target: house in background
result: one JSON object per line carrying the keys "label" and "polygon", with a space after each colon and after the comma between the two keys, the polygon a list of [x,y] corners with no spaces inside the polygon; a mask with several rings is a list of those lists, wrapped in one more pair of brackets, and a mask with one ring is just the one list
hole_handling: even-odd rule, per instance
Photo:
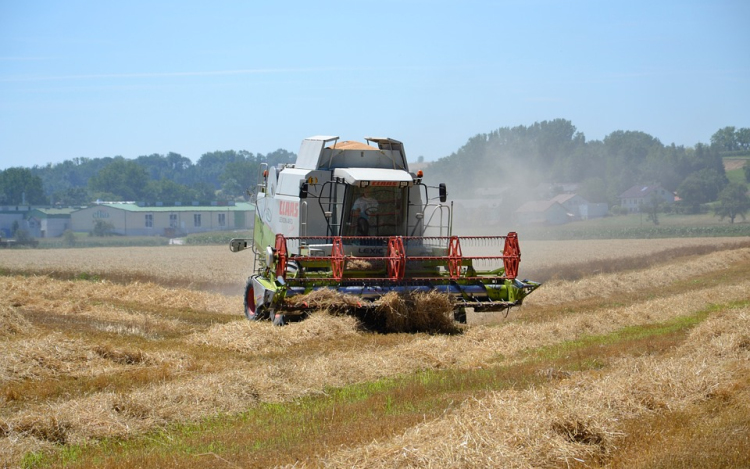
{"label": "house in background", "polygon": [[28,212],[26,219],[29,233],[34,237],[47,238],[61,236],[65,230],[69,229],[71,225],[71,214],[78,209],[68,208],[35,208]]}
{"label": "house in background", "polygon": [[210,206],[188,205],[165,206],[161,205],[148,205],[132,203],[103,203],[75,211],[71,215],[71,230],[78,232],[91,232],[97,219],[111,223],[114,233],[130,236],[146,236],[161,235],[170,237],[192,233],[227,230],[243,230],[253,228],[255,205],[243,202],[229,202],[222,205],[218,203]]}
{"label": "house in background", "polygon": [[578,219],[584,220],[603,217],[607,215],[609,211],[609,206],[605,203],[591,203],[579,195],[571,193],[564,194],[560,194],[552,198],[551,201],[558,202],[571,214]]}
{"label": "house in background", "polygon": [[550,201],[559,203],[566,209],[568,213],[572,214],[575,218],[581,218],[581,206],[588,205],[588,201],[582,197],[576,194],[570,193],[566,193],[557,195],[550,199]]}
{"label": "house in background", "polygon": [[15,205],[11,206],[0,206],[0,237],[9,238],[13,236],[13,228],[15,224],[19,228],[27,229],[26,222],[26,218],[31,209],[31,207],[27,205]]}
{"label": "house in background", "polygon": [[625,208],[630,212],[640,212],[640,206],[650,202],[652,195],[658,196],[661,203],[673,204],[676,199],[675,194],[665,189],[660,185],[641,185],[632,187],[620,195],[621,207]]}
{"label": "house in background", "polygon": [[570,222],[571,216],[566,209],[559,202],[553,201],[532,201],[525,203],[515,211],[515,219],[518,224],[528,225],[529,224],[555,225],[564,224]]}

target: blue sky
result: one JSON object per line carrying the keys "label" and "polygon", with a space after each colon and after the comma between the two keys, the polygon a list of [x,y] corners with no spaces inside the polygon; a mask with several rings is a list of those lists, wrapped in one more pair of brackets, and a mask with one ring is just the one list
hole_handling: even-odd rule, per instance
{"label": "blue sky", "polygon": [[617,130],[640,130],[669,143],[688,146],[707,141],[716,130],[725,126],[750,127],[750,4],[746,0],[668,1],[602,1],[574,0],[484,1],[360,0],[309,2],[193,2],[18,1],[0,0],[0,168],[60,162],[74,157],[137,156],[174,151],[195,161],[205,152],[232,149],[264,154],[280,148],[296,152],[302,139],[314,135],[339,135],[342,139],[361,140],[366,136],[389,136],[403,141],[411,161],[422,155],[429,161],[451,154],[474,135],[507,126],[525,125],[556,118],[568,119],[591,141]]}

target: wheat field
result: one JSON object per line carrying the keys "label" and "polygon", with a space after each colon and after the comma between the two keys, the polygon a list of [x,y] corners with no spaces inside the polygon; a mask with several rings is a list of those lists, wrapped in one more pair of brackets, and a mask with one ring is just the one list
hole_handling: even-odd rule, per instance
{"label": "wheat field", "polygon": [[[356,318],[319,311],[305,320],[279,329],[266,322],[249,322],[242,317],[241,296],[228,287],[247,278],[249,257],[216,247],[130,248],[0,252],[0,347],[0,463],[10,466],[27,465],[46,454],[54,466],[67,448],[88,448],[93,455],[101,442],[135,440],[154,431],[222,415],[237,415],[265,404],[285,405],[307,397],[325,399],[332,389],[429,372],[479,373],[501,366],[527,365],[532,375],[545,378],[526,388],[488,390],[466,395],[426,420],[372,437],[343,434],[344,444],[321,446],[293,457],[276,454],[271,465],[302,467],[618,467],[631,430],[627,424],[701,406],[720,398],[741,406],[750,374],[750,248],[745,240],[723,239],[522,243],[523,261],[529,271],[606,263],[610,270],[567,280],[558,274],[498,323],[467,327],[459,334],[375,334],[364,331]],[[706,317],[666,349],[634,354],[625,350],[591,369],[558,370],[545,361],[531,362],[528,353],[634,328],[650,328],[696,316]],[[256,452],[233,447],[208,453],[237,467],[264,467]],[[204,466],[205,460],[177,452],[169,456],[176,467]],[[157,464],[120,457],[96,465],[116,467]],[[656,264],[635,269],[629,258],[652,258]],[[74,279],[82,272],[98,276],[84,280]],[[81,467],[92,464],[79,454]]]}

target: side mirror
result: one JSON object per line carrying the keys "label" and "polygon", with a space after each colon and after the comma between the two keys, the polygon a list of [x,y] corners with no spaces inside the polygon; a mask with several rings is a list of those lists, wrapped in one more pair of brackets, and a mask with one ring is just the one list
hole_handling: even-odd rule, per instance
{"label": "side mirror", "polygon": [[447,199],[447,191],[445,183],[440,183],[439,186],[439,199],[441,203],[445,203]]}
{"label": "side mirror", "polygon": [[303,182],[300,186],[299,197],[301,199],[306,199],[308,195],[308,184],[307,182]]}

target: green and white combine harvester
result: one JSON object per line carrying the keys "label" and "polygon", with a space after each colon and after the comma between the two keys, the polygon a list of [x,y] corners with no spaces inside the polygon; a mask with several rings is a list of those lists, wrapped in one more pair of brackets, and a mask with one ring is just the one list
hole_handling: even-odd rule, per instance
{"label": "green and white combine harvester", "polygon": [[[272,319],[276,325],[311,310],[302,295],[325,288],[361,298],[360,307],[364,309],[389,292],[439,291],[453,298],[455,320],[465,321],[466,313],[504,311],[522,303],[523,299],[541,284],[516,278],[520,261],[520,250],[516,233],[505,236],[452,236],[452,204],[446,204],[446,184],[429,187],[422,182],[422,171],[410,172],[402,143],[389,138],[366,138],[366,142],[340,141],[338,137],[316,136],[303,141],[295,164],[272,167],[262,164],[259,171],[253,239],[234,239],[230,241],[230,251],[237,252],[250,248],[254,253],[254,273],[248,280],[244,297],[246,317],[251,320]],[[464,255],[462,249],[475,247],[490,252],[480,256]],[[487,270],[477,270],[475,264],[487,265]]]}

